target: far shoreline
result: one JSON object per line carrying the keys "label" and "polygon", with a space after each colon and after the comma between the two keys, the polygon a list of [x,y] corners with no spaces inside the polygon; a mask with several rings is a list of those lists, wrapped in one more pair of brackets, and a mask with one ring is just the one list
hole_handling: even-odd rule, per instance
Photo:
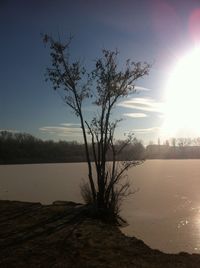
{"label": "far shoreline", "polygon": [[[83,163],[87,164],[87,162],[85,161],[66,161],[68,162],[63,161],[47,162],[49,161],[42,162],[37,161],[33,162],[12,162],[0,163],[0,166],[18,165],[31,165],[48,164],[66,164]],[[137,160],[120,160],[123,161],[140,161],[147,162],[145,161],[164,160],[196,160],[200,160],[200,158],[147,158],[149,159]],[[92,163],[94,163],[93,160]]]}

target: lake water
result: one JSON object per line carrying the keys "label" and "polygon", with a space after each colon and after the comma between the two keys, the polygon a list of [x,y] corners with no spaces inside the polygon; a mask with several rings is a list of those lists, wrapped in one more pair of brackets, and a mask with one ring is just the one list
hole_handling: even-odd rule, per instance
{"label": "lake water", "polygon": [[[132,182],[132,187],[140,190],[123,203],[122,214],[129,222],[129,226],[121,230],[125,233],[141,239],[150,246],[168,252],[177,252],[184,251],[192,253],[200,253],[200,160],[148,160],[143,164],[129,170],[128,175]],[[45,164],[0,166],[0,199],[40,202],[44,204],[49,204],[56,200],[70,200],[78,202],[82,202],[79,189],[81,181],[87,177],[87,167],[85,163],[75,163],[71,164]]]}

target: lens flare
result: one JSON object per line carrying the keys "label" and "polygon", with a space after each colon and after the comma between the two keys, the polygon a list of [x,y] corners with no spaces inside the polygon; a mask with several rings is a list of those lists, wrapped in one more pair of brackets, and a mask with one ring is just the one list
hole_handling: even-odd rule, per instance
{"label": "lens flare", "polygon": [[168,136],[174,137],[179,136],[200,136],[200,47],[196,48],[178,61],[174,69],[171,73],[167,84],[165,92],[166,96],[165,115],[165,119],[164,123],[162,127],[162,131]]}

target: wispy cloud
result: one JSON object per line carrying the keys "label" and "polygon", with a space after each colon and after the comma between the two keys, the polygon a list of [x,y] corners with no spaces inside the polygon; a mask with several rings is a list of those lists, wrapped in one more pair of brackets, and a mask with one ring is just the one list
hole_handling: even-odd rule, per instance
{"label": "wispy cloud", "polygon": [[143,113],[124,113],[123,115],[128,117],[135,118],[143,118],[149,116],[147,114]]}
{"label": "wispy cloud", "polygon": [[135,86],[135,89],[138,91],[151,91],[151,89],[149,88],[139,86]]}
{"label": "wispy cloud", "polygon": [[144,134],[149,133],[156,132],[160,130],[160,127],[151,127],[153,128],[148,128],[134,129],[134,131],[132,132]]}
{"label": "wispy cloud", "polygon": [[79,126],[80,128],[80,123],[62,123],[59,125],[67,127]]}
{"label": "wispy cloud", "polygon": [[151,98],[133,98],[122,102],[117,105],[121,107],[122,107],[135,109],[145,111],[151,112],[155,112],[162,113],[164,109],[163,108],[163,104],[162,102],[158,102],[155,100]]}
{"label": "wispy cloud", "polygon": [[72,133],[76,132],[80,132],[80,129],[78,128],[62,127],[56,126],[55,127],[53,126],[45,126],[41,128],[38,129],[42,131],[53,132],[74,132]]}
{"label": "wispy cloud", "polygon": [[61,126],[46,126],[39,128],[40,131],[44,133],[53,134],[55,134],[62,137],[67,136],[71,136],[75,135],[77,136],[81,135],[81,131],[80,124],[68,123],[63,123],[59,125]]}

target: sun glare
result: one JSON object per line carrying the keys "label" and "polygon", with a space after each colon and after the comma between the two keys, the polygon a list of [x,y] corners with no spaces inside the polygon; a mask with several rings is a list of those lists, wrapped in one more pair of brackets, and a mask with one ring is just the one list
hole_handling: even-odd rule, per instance
{"label": "sun glare", "polygon": [[179,136],[186,137],[200,135],[200,48],[196,49],[186,55],[178,61],[174,69],[171,73],[167,84],[165,92],[166,96],[165,97],[166,101],[165,106],[165,120],[163,124],[162,131],[166,136],[175,137]]}

